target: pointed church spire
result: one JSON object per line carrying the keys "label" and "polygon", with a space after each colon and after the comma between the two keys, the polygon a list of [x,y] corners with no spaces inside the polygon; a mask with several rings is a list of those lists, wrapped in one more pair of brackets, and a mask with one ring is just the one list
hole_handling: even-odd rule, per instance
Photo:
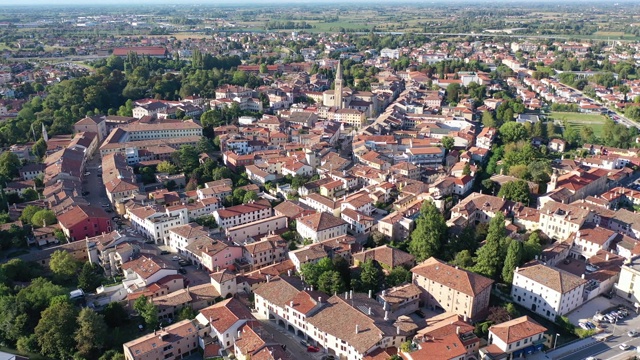
{"label": "pointed church spire", "polygon": [[43,122],[42,127],[42,135],[45,142],[48,142],[48,136],[47,131]]}
{"label": "pointed church spire", "polygon": [[338,64],[336,72],[334,91],[334,105],[336,109],[342,109],[343,105],[343,87],[344,89],[343,83],[341,63],[338,59]]}

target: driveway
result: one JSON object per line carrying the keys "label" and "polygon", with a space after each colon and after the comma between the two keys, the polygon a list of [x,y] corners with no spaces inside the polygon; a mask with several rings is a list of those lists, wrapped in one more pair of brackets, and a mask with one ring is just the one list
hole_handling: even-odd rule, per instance
{"label": "driveway", "polygon": [[583,320],[587,320],[592,321],[593,316],[598,312],[602,312],[613,307],[617,305],[615,302],[602,296],[599,296],[595,298],[584,304],[577,309],[567,315],[570,321],[573,325],[578,326],[578,323]]}

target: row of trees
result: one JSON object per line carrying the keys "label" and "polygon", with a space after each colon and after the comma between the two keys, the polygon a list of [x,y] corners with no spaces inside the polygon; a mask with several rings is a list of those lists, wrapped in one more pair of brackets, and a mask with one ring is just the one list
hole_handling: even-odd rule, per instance
{"label": "row of trees", "polygon": [[388,275],[384,276],[383,272],[379,265],[371,260],[368,260],[361,264],[359,268],[352,271],[344,258],[340,257],[335,257],[334,259],[324,258],[316,263],[308,263],[301,266],[301,274],[305,282],[317,289],[328,294],[340,294],[350,289],[360,292],[366,292],[371,291],[375,293],[384,288],[391,287],[406,283],[411,281],[411,275],[410,271],[400,266],[394,268],[389,270]]}

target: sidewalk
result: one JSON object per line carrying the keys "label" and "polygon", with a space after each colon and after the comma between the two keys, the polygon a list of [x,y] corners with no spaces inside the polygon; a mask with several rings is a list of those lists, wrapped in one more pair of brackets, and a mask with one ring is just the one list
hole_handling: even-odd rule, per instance
{"label": "sidewalk", "polygon": [[599,342],[594,339],[590,337],[588,338],[582,339],[574,342],[568,345],[546,352],[539,352],[525,357],[529,360],[545,360],[561,358],[566,356],[572,353],[575,353],[590,347],[598,344]]}

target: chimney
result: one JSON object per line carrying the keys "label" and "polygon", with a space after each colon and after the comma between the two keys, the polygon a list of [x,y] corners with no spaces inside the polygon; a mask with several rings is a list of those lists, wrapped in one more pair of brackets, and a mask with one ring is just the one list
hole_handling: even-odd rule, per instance
{"label": "chimney", "polygon": [[355,329],[355,333],[358,334],[359,332],[359,325],[356,324]]}
{"label": "chimney", "polygon": [[368,315],[372,315],[372,309],[370,306],[368,309]]}
{"label": "chimney", "polygon": [[397,335],[400,335],[400,328],[399,324],[396,328],[397,332]]}
{"label": "chimney", "polygon": [[457,326],[456,329],[456,334],[459,335],[460,335],[460,326]]}
{"label": "chimney", "polygon": [[609,261],[609,253],[606,254],[606,259],[604,260]]}
{"label": "chimney", "polygon": [[[464,318],[464,322],[468,322],[468,318],[466,314],[465,313],[463,320]],[[517,268],[516,269],[517,271]]]}
{"label": "chimney", "polygon": [[292,301],[290,301],[290,304],[289,304],[292,309],[294,305],[294,302]]}
{"label": "chimney", "polygon": [[314,291],[314,289],[312,285],[310,288],[310,291]]}
{"label": "chimney", "polygon": [[317,300],[318,304],[321,304],[322,302],[322,297],[320,296],[318,296]]}
{"label": "chimney", "polygon": [[583,279],[585,279],[585,274],[582,274],[581,277]]}
{"label": "chimney", "polygon": [[241,332],[242,331],[238,330],[237,334],[237,338],[238,340],[241,336]]}
{"label": "chimney", "polygon": [[270,281],[270,274],[269,276],[267,273],[266,278],[267,283],[271,282]]}
{"label": "chimney", "polygon": [[385,311],[384,321],[385,319],[385,321],[389,320],[388,313],[388,311]]}
{"label": "chimney", "polygon": [[290,278],[291,274],[291,270],[289,270],[291,269],[287,270],[287,274]]}
{"label": "chimney", "polygon": [[368,297],[371,298],[372,298],[372,290],[369,290]]}
{"label": "chimney", "polygon": [[350,290],[349,294],[349,298],[352,299],[353,299],[353,290]]}
{"label": "chimney", "polygon": [[345,292],[345,296],[344,294],[345,300],[348,300],[349,299],[348,294],[349,296],[348,292]]}

